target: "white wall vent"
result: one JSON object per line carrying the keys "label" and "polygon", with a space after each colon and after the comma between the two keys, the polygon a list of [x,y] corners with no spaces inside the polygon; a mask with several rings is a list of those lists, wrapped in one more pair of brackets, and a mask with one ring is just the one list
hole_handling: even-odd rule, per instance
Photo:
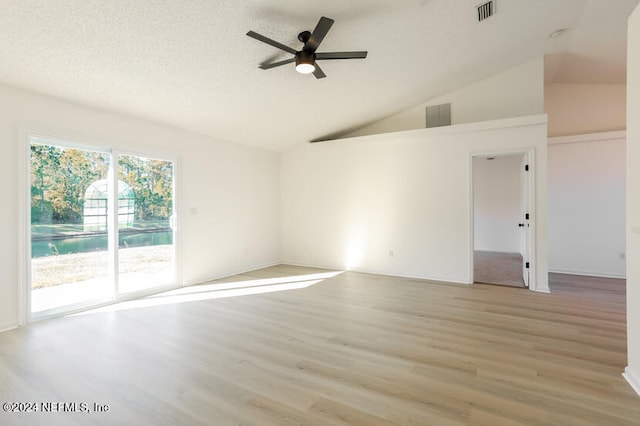
{"label": "white wall vent", "polygon": [[492,0],[477,6],[478,20],[482,21],[494,15],[496,10],[495,6],[495,2],[496,1]]}

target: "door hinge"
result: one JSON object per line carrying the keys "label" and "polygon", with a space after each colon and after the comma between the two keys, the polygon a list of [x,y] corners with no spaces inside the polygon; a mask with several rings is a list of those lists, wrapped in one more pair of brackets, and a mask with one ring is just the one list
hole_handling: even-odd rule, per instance
{"label": "door hinge", "polygon": [[529,164],[525,165],[525,171],[529,171],[529,165],[527,165]]}
{"label": "door hinge", "polygon": [[528,269],[530,268],[530,263],[528,262],[525,263],[525,268]]}

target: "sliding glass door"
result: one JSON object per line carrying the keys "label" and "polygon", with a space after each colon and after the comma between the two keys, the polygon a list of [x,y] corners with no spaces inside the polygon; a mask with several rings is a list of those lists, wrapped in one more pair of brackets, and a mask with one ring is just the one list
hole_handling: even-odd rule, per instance
{"label": "sliding glass door", "polygon": [[32,137],[30,145],[30,295],[30,317],[48,316],[118,299],[123,296],[176,284],[175,249],[175,195],[175,162],[132,155],[115,154],[108,149],[102,150],[82,148],[45,138]]}
{"label": "sliding glass door", "polygon": [[129,155],[118,155],[118,191],[119,195],[118,206],[118,257],[119,293],[129,293],[173,283],[175,279],[174,232],[174,164],[170,161],[153,159]]}
{"label": "sliding glass door", "polygon": [[[62,307],[73,307],[89,303],[99,303],[109,299],[112,294],[108,240],[108,224],[106,220],[99,222],[93,211],[86,213],[84,200],[88,188],[95,182],[106,182],[110,168],[110,153],[73,148],[50,144],[38,138],[33,138],[30,148],[31,241],[31,313],[56,312]],[[106,215],[106,199],[99,209]]]}

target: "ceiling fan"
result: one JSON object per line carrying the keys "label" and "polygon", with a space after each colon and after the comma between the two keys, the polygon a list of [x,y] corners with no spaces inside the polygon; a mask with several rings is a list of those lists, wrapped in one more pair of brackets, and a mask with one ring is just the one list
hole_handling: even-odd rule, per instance
{"label": "ceiling fan", "polygon": [[361,59],[367,57],[367,51],[333,52],[315,52],[335,21],[326,17],[321,17],[313,32],[305,31],[298,34],[298,40],[304,44],[301,50],[297,51],[294,49],[257,33],[253,31],[249,31],[247,35],[253,38],[275,47],[293,55],[295,57],[284,60],[267,64],[260,65],[260,68],[265,70],[295,62],[296,64],[296,71],[305,74],[313,73],[317,79],[327,77],[315,61],[322,60],[351,59]]}

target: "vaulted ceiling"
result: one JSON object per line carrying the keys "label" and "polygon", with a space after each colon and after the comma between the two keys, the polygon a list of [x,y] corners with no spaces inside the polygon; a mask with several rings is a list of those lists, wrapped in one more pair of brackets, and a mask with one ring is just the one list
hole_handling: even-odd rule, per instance
{"label": "vaulted ceiling", "polygon": [[[478,23],[476,8],[480,0],[244,0],[240,1],[220,0],[0,0],[0,82],[10,85],[123,114],[159,122],[209,136],[278,151],[378,119],[410,107],[539,56],[546,55],[546,82],[625,83],[627,18],[640,0],[496,0],[496,15]],[[336,20],[318,51],[368,50],[367,59],[322,62],[325,79],[296,73],[293,63],[266,71],[258,68],[261,63],[286,59],[288,54],[245,35],[250,29],[298,50],[302,47],[296,36],[301,30],[312,30],[322,15]],[[549,35],[558,29],[568,30],[557,38]]]}

